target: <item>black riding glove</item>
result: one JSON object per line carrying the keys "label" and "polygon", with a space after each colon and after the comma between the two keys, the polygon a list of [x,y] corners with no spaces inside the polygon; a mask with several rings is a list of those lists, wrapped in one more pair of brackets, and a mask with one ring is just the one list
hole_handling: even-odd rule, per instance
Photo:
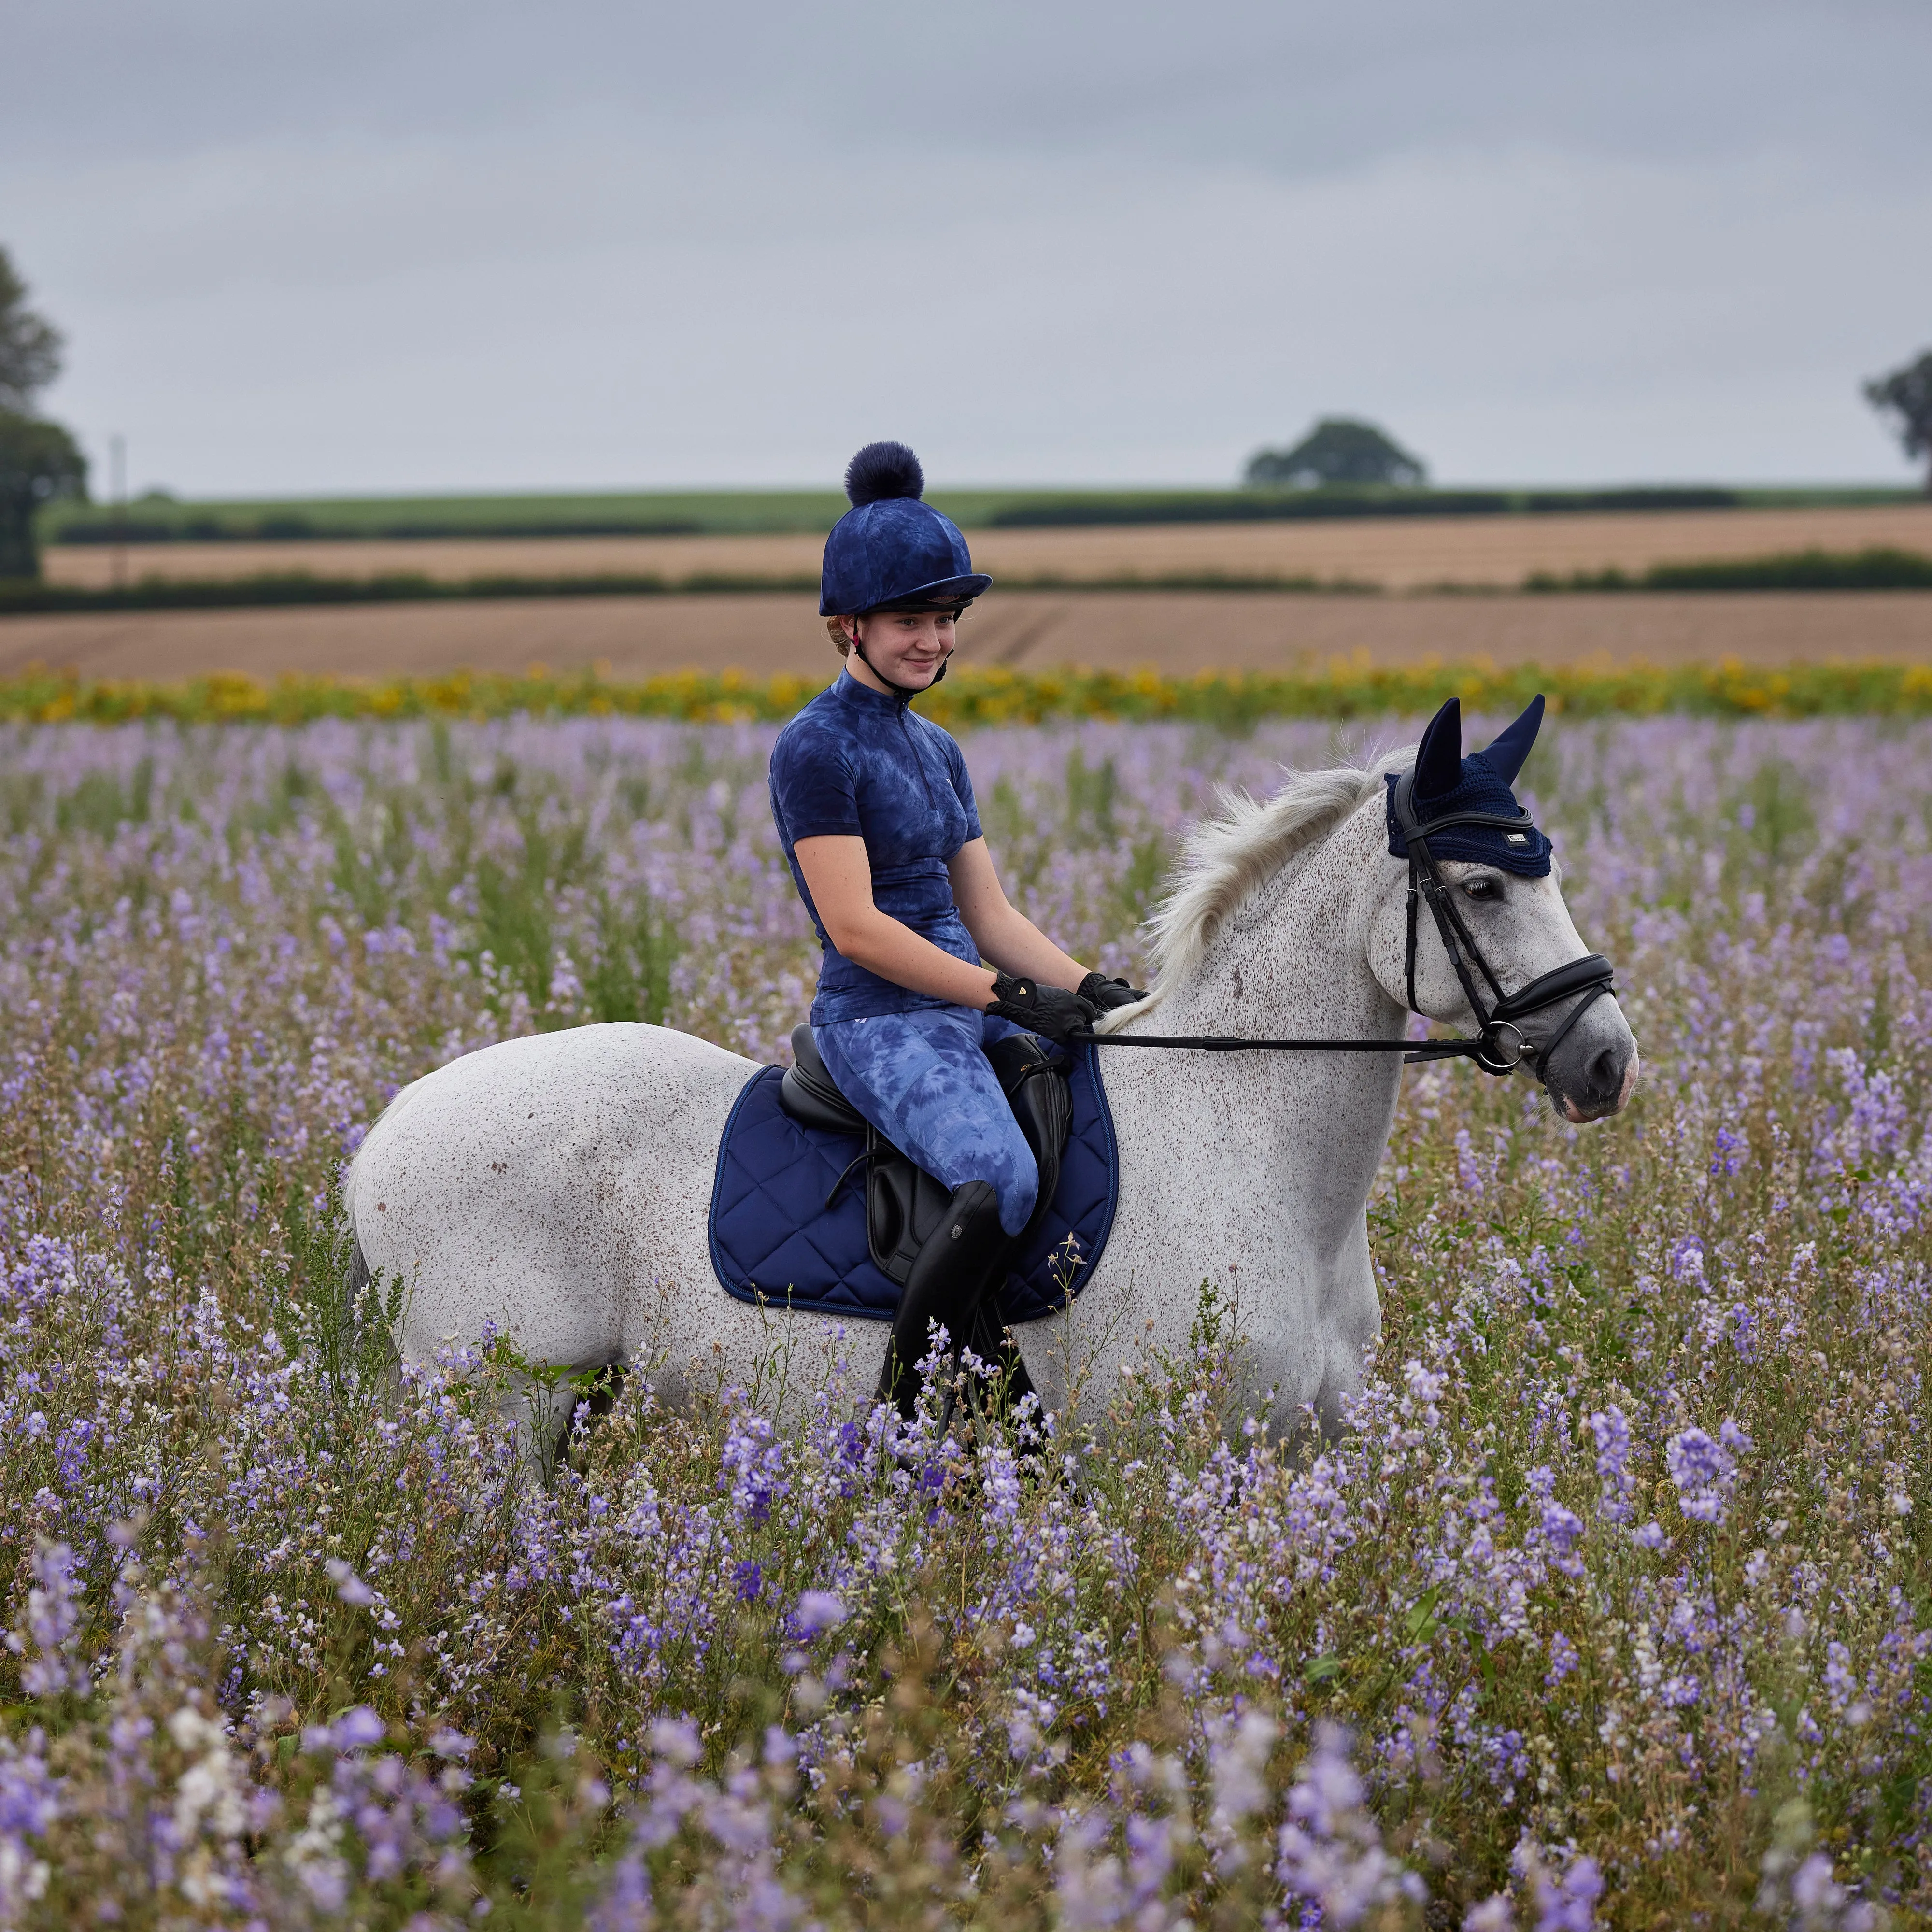
{"label": "black riding glove", "polygon": [[1131,987],[1123,978],[1105,979],[1096,971],[1088,972],[1078,988],[1078,995],[1102,1012],[1144,1000],[1149,997],[1146,991]]}
{"label": "black riding glove", "polygon": [[987,1010],[1058,1044],[1090,1035],[1098,1010],[1090,1000],[1077,993],[1001,974],[996,976],[993,989],[996,998]]}

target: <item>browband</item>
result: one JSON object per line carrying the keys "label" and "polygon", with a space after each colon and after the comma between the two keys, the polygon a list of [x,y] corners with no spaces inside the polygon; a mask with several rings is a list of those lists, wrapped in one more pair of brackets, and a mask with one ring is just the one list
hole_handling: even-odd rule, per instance
{"label": "browband", "polygon": [[1425,824],[1418,818],[1413,802],[1414,771],[1412,768],[1399,775],[1394,788],[1392,802],[1398,825],[1406,840],[1420,837],[1425,843],[1432,834],[1453,827],[1469,826],[1503,830],[1507,832],[1534,832],[1538,829],[1530,813],[1520,808],[1514,815],[1472,811],[1447,814],[1430,818]]}

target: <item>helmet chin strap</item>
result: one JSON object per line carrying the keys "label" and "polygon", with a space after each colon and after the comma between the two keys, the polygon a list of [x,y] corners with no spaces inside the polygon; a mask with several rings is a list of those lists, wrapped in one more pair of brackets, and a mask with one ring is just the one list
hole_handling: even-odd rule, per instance
{"label": "helmet chin strap", "polygon": [[854,617],[851,648],[873,675],[902,704],[908,704],[925,690],[928,690],[944,680],[951,653],[942,659],[935,674],[926,687],[907,687],[886,676],[866,652],[860,633],[863,616]]}

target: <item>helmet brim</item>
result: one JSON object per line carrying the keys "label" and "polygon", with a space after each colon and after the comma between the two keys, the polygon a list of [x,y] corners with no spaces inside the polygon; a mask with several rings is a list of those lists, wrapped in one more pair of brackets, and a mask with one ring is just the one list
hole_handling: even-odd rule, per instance
{"label": "helmet brim", "polygon": [[985,573],[972,573],[935,580],[895,592],[890,598],[855,612],[836,610],[822,602],[820,614],[863,616],[886,610],[944,608],[969,602],[982,594],[992,586],[992,578]]}

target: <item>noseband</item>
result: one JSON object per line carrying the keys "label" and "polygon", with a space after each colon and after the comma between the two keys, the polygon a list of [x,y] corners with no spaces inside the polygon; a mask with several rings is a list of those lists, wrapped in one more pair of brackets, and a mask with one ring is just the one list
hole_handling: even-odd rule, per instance
{"label": "noseband", "polygon": [[[1478,826],[1521,836],[1534,832],[1534,820],[1525,811],[1513,816],[1473,812],[1446,814],[1430,819],[1426,833],[1414,808],[1412,769],[1399,776],[1393,790],[1392,808],[1407,848],[1408,867],[1405,980],[1409,1010],[1420,1014],[1416,993],[1419,904],[1426,902],[1450,961],[1479,1025],[1478,1037],[1412,1042],[1405,1040],[1257,1040],[1215,1036],[1193,1036],[1116,1034],[1082,1036],[1082,1042],[1104,1046],[1304,1052],[1399,1052],[1408,1064],[1466,1057],[1492,1076],[1508,1076],[1530,1054],[1543,1066],[1594,1000],[1615,991],[1613,966],[1601,955],[1590,954],[1537,976],[1514,994],[1507,994],[1467,926],[1427,842],[1430,836],[1455,826]],[[1580,993],[1582,996],[1547,1042],[1532,1051],[1519,1022]]]}

